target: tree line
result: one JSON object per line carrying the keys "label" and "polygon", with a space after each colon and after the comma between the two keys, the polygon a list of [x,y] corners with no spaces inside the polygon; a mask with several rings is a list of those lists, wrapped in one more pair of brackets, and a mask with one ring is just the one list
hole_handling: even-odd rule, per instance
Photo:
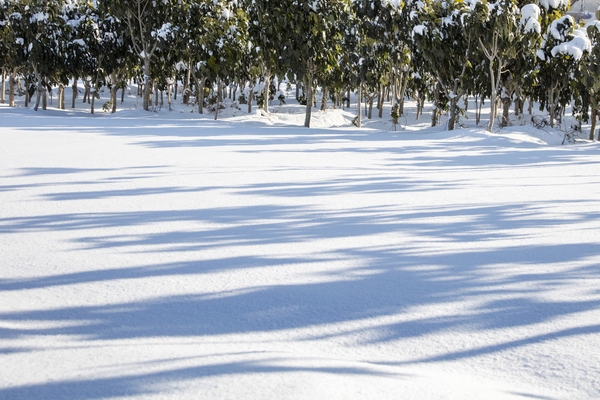
{"label": "tree line", "polygon": [[[393,119],[403,115],[404,98],[415,98],[420,115],[426,101],[433,103],[432,124],[438,124],[440,113],[448,113],[448,129],[454,129],[461,114],[469,107],[468,99],[475,99],[477,124],[481,117],[481,105],[487,100],[491,106],[488,128],[491,132],[497,120],[506,126],[511,110],[517,115],[525,114],[524,106],[536,102],[547,112],[550,125],[559,124],[567,105],[573,105],[573,112],[579,123],[591,121],[590,139],[594,138],[600,86],[600,24],[583,24],[567,14],[568,0],[426,0],[32,0],[0,0],[0,65],[2,69],[2,103],[5,99],[5,81],[8,81],[8,103],[13,106],[18,83],[24,80],[26,101],[34,101],[34,108],[45,107],[46,91],[51,87],[58,87],[58,108],[65,108],[65,91],[71,82],[75,102],[78,80],[85,82],[85,96],[93,102],[101,85],[110,88],[110,109],[116,112],[118,88],[124,88],[131,79],[137,80],[145,111],[150,109],[157,93],[165,94],[170,105],[174,85],[183,85],[183,103],[194,100],[201,114],[211,92],[218,105],[225,87],[248,88],[245,100],[250,113],[254,101],[267,112],[273,79],[294,81],[302,90],[296,97],[306,105],[305,126],[310,126],[312,108],[317,102],[315,89],[320,86],[324,104],[329,100],[338,107],[354,93],[365,102],[370,117],[375,106],[381,118],[384,99],[391,98]],[[355,123],[360,126],[362,100]]]}

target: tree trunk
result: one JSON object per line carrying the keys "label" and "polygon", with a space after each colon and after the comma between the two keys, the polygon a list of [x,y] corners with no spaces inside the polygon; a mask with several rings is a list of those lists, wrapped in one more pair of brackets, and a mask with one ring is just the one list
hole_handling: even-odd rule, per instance
{"label": "tree trunk", "polygon": [[454,95],[455,97],[451,98],[450,101],[450,106],[448,124],[448,130],[454,130],[456,125],[458,96]]}
{"label": "tree trunk", "polygon": [[508,126],[509,122],[509,115],[510,107],[512,102],[510,96],[504,96],[502,99],[503,109],[502,122],[501,126],[504,127]]}
{"label": "tree trunk", "polygon": [[372,118],[372,112],[374,101],[375,95],[371,93],[368,96],[368,109],[367,116],[370,121]]}
{"label": "tree trunk", "polygon": [[6,77],[6,72],[5,68],[2,68],[2,73],[1,92],[0,101],[3,105],[5,102],[5,97],[6,83],[5,85]]}
{"label": "tree trunk", "polygon": [[383,116],[383,112],[384,92],[382,85],[381,84],[379,85],[378,98],[377,106],[378,110],[378,116],[381,120]]}
{"label": "tree trunk", "polygon": [[351,105],[351,91],[352,90],[348,89],[347,94],[346,104],[346,108],[348,108],[349,109]]}
{"label": "tree trunk", "polygon": [[196,97],[197,101],[198,111],[199,114],[203,114],[204,93],[205,89],[206,79],[208,78],[202,78],[198,79],[197,77],[196,82]]}
{"label": "tree trunk", "polygon": [[248,113],[249,115],[252,111],[252,101],[254,98],[254,91],[251,83],[249,81],[248,86]]}
{"label": "tree trunk", "polygon": [[362,85],[360,82],[357,89],[357,121],[356,126],[361,129],[362,123],[362,112],[361,108],[362,102]]}
{"label": "tree trunk", "polygon": [[111,113],[116,113],[117,107],[117,92],[118,88],[117,81],[117,74],[113,71],[111,74],[111,79],[112,85],[110,91]]}
{"label": "tree trunk", "polygon": [[90,90],[89,99],[90,97],[90,110],[91,114],[94,114],[95,112],[95,104],[97,89],[96,87],[95,87]]}
{"label": "tree trunk", "polygon": [[78,94],[77,83],[77,79],[75,76],[72,86],[72,107],[70,107],[74,109],[76,105],[76,99]]}
{"label": "tree trunk", "polygon": [[596,105],[592,105],[591,112],[591,125],[589,137],[589,140],[593,141],[594,139],[596,126],[598,115],[598,109]]}
{"label": "tree trunk", "polygon": [[41,79],[37,71],[36,67],[34,67],[34,74],[36,82],[36,102],[34,106],[34,111],[37,111],[39,107],[41,100],[42,90],[43,86],[41,82]]}
{"label": "tree trunk", "polygon": [[403,76],[402,84],[400,90],[399,94],[398,92],[399,98],[399,113],[400,115],[404,115],[405,94],[408,83],[409,78],[408,73],[404,73]]}
{"label": "tree trunk", "polygon": [[151,62],[150,57],[146,56],[144,59],[144,87],[143,104],[143,108],[145,111],[149,111],[150,104],[152,92],[151,81],[152,81],[151,74]]}
{"label": "tree trunk", "polygon": [[439,113],[438,107],[439,101],[439,87],[436,83],[435,85],[434,92],[434,103],[432,115],[432,121],[431,126],[434,127],[438,125]]}
{"label": "tree trunk", "polygon": [[217,82],[217,98],[215,114],[215,120],[219,119],[218,118],[219,113],[220,105],[222,101],[222,97],[223,91],[221,86],[223,85],[221,83],[219,79]]}
{"label": "tree trunk", "polygon": [[41,98],[42,92],[39,84],[37,84],[36,87],[36,102],[34,106],[34,111],[37,111],[39,107],[41,100]]}
{"label": "tree trunk", "polygon": [[327,106],[327,101],[328,91],[326,86],[325,85],[322,89],[323,93],[322,94],[322,98],[321,111],[325,111]]}
{"label": "tree trunk", "polygon": [[530,116],[533,115],[533,108],[534,102],[532,98],[530,96],[528,104],[528,113]]}
{"label": "tree trunk", "polygon": [[554,91],[551,87],[548,91],[548,101],[547,106],[549,114],[549,118],[550,126],[554,128],[555,122],[555,112],[556,108],[554,104]]}
{"label": "tree trunk", "polygon": [[189,98],[191,74],[191,62],[192,61],[188,62],[187,69],[183,84],[183,93],[182,102],[187,105],[189,102]]}
{"label": "tree trunk", "polygon": [[[168,84],[167,87],[167,99],[169,111],[172,111],[172,103],[171,96],[172,98],[171,90],[173,85],[172,84]],[[176,91],[175,92],[176,94]]]}
{"label": "tree trunk", "polygon": [[58,88],[58,97],[57,101],[58,105],[58,109],[65,109],[64,103],[65,101],[64,97],[65,87],[63,83],[59,83]]}
{"label": "tree trunk", "polygon": [[[310,127],[312,109],[313,105],[313,83],[312,72],[308,72],[307,71],[306,81],[305,86],[306,84],[306,106],[305,121],[304,126],[308,128]],[[312,63],[310,61],[307,69],[310,71],[312,68]]]}
{"label": "tree trunk", "polygon": [[481,118],[481,112],[483,101],[483,95],[480,100],[479,96],[475,96],[475,103],[476,111],[475,109],[476,115],[476,125],[479,125]]}
{"label": "tree trunk", "polygon": [[269,104],[270,90],[271,72],[267,70],[265,73],[265,84],[263,90],[263,108],[264,110],[268,115],[269,111]]}
{"label": "tree trunk", "polygon": [[497,91],[495,87],[492,90],[490,100],[490,113],[488,127],[487,131],[492,132],[497,114],[496,101],[497,103]]}
{"label": "tree trunk", "polygon": [[83,103],[90,103],[90,97],[89,99],[90,93],[91,85],[89,81],[85,80],[84,83],[84,85],[85,89],[83,99]]}
{"label": "tree trunk", "polygon": [[16,80],[17,72],[15,68],[10,75],[9,80],[9,106],[11,107],[15,107],[15,87],[17,82]]}
{"label": "tree trunk", "polygon": [[25,107],[27,108],[31,99],[30,98],[31,95],[29,90],[30,88],[30,80],[26,78],[25,81]]}
{"label": "tree trunk", "polygon": [[41,91],[42,95],[42,109],[45,110],[47,109],[47,91],[46,84],[45,86],[42,82],[42,87]]}
{"label": "tree trunk", "polygon": [[523,114],[524,104],[524,100],[521,95],[521,91],[519,87],[518,86],[515,90],[515,97],[514,106],[515,116],[518,116]]}
{"label": "tree trunk", "polygon": [[417,105],[416,120],[420,120],[419,119],[422,113],[423,108],[423,104],[421,100],[423,96],[420,90],[417,95]]}

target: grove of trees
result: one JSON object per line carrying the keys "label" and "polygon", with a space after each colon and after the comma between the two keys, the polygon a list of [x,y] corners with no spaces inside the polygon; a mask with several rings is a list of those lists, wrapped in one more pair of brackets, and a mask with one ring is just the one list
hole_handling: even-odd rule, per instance
{"label": "grove of trees", "polygon": [[360,126],[363,101],[370,119],[374,108],[382,115],[384,101],[389,98],[395,118],[403,114],[404,98],[415,98],[421,115],[425,100],[433,103],[432,124],[438,124],[440,112],[448,112],[448,129],[453,129],[473,98],[476,111],[486,102],[491,105],[488,128],[491,132],[496,122],[506,126],[511,111],[518,116],[525,114],[525,105],[536,103],[547,112],[550,125],[559,124],[568,104],[580,122],[591,121],[590,140],[594,138],[600,103],[600,23],[583,24],[568,15],[569,0],[309,0],[0,0],[0,67],[2,71],[2,102],[14,106],[17,92],[25,96],[25,104],[45,108],[48,88],[58,87],[58,108],[65,108],[65,89],[72,84],[74,108],[78,82],[84,82],[84,99],[90,101],[92,113],[100,86],[110,87],[110,111],[117,111],[117,93],[133,79],[137,82],[145,111],[167,98],[169,108],[180,84],[181,102],[196,104],[201,114],[208,104],[215,104],[215,117],[227,89],[251,110],[253,101],[268,114],[273,82],[296,82],[298,100],[306,105],[305,126],[310,127],[311,111],[318,103],[316,87],[321,87],[323,109],[328,100],[337,108],[349,101],[350,93],[358,93],[359,112],[355,123]]}

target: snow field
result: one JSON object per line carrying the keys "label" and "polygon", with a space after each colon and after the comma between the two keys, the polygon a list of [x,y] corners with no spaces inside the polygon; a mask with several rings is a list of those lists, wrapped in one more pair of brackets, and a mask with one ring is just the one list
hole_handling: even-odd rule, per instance
{"label": "snow field", "polygon": [[299,129],[303,116],[290,105],[268,115],[224,110],[224,121],[212,121],[211,115],[125,110],[115,115],[0,108],[0,359],[0,398],[204,398],[208,399],[341,398],[517,399],[522,398],[591,399],[600,396],[600,252],[599,149],[593,142],[560,147],[563,137],[557,132],[515,126],[490,135],[475,127],[445,133],[441,127],[414,131],[419,123],[411,120],[403,131],[389,131],[389,123],[373,121],[361,130],[350,127],[351,113],[331,110],[316,115],[321,128]]}

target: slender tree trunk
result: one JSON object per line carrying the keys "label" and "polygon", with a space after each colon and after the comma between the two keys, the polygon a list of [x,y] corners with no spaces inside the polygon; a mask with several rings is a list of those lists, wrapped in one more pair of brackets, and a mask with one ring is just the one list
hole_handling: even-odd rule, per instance
{"label": "slender tree trunk", "polygon": [[438,105],[439,103],[439,87],[436,83],[434,89],[434,103],[432,115],[432,121],[431,126],[434,127],[438,125],[439,113]]}
{"label": "slender tree trunk", "polygon": [[90,95],[89,93],[90,101],[90,110],[91,114],[94,114],[95,112],[95,103],[97,91],[97,85],[94,85],[93,89],[90,90]]}
{"label": "slender tree trunk", "polygon": [[11,107],[15,107],[15,87],[17,82],[16,77],[17,79],[17,70],[13,69],[12,73],[10,74],[9,81],[9,106]]}
{"label": "slender tree trunk", "polygon": [[422,98],[424,97],[420,90],[417,95],[417,105],[416,120],[420,120],[419,119],[422,113],[423,107]]}
{"label": "slender tree trunk", "polygon": [[382,85],[380,83],[379,87],[378,96],[377,106],[378,110],[378,116],[381,120],[383,116],[383,110],[384,94],[384,90]]}
{"label": "slender tree trunk", "polygon": [[47,109],[47,88],[45,84],[43,82],[42,85],[41,91],[42,97],[42,109],[45,110]]}
{"label": "slender tree trunk", "polygon": [[36,68],[34,66],[34,74],[36,81],[36,102],[34,106],[34,111],[38,111],[39,106],[41,101],[42,90],[43,86],[41,79],[38,73]]}
{"label": "slender tree trunk", "polygon": [[269,111],[269,103],[270,91],[271,73],[268,69],[265,73],[265,85],[263,89],[263,108],[264,110],[268,115]]}
{"label": "slender tree trunk", "polygon": [[[254,86],[252,83],[252,79],[249,83],[248,105],[248,113],[250,114],[252,111],[252,104],[254,92]],[[297,85],[297,89],[298,91],[298,87]]]}
{"label": "slender tree trunk", "polygon": [[2,77],[0,99],[0,101],[3,105],[5,102],[5,98],[6,82],[5,84],[7,74],[6,73],[6,69],[4,68],[2,68]]}
{"label": "slender tree trunk", "polygon": [[63,83],[59,83],[58,88],[58,97],[57,101],[58,105],[58,109],[64,109],[64,97],[65,87]]}
{"label": "slender tree trunk", "polygon": [[85,79],[84,84],[85,89],[83,99],[83,103],[90,103],[90,99],[89,97],[90,95],[91,83]]}
{"label": "slender tree trunk", "polygon": [[502,123],[502,127],[504,127],[508,126],[509,122],[509,117],[510,107],[512,102],[510,96],[504,96],[502,99],[503,108]]}
{"label": "slender tree trunk", "polygon": [[448,124],[448,130],[454,130],[456,125],[458,101],[458,96],[454,95],[456,96],[450,99],[450,106]]}
{"label": "slender tree trunk", "polygon": [[223,94],[221,81],[219,80],[217,80],[217,98],[215,116],[215,120],[219,119],[218,118],[219,113],[220,105],[222,101],[222,94]]}
{"label": "slender tree trunk", "polygon": [[556,108],[554,102],[554,91],[551,87],[548,91],[548,105],[547,103],[548,108],[550,124],[551,127],[554,127],[555,123],[555,114]]}
{"label": "slender tree trunk", "polygon": [[300,82],[297,81],[296,84],[296,89],[295,87],[296,93],[296,100],[299,101],[300,93],[300,86],[301,86]]}
{"label": "slender tree trunk", "polygon": [[488,55],[489,62],[489,69],[491,81],[490,113],[489,121],[487,130],[492,133],[497,113],[497,109],[496,107],[498,95],[498,89],[499,83],[500,77],[499,73],[497,76],[494,67],[493,57],[490,55]]}
{"label": "slender tree trunk", "polygon": [[[347,91],[346,108],[348,108],[348,110],[351,106],[351,91],[349,88]],[[360,100],[359,101],[360,103]]]}
{"label": "slender tree trunk", "polygon": [[482,107],[484,100],[484,96],[479,97],[478,94],[475,98],[476,117],[475,119],[476,125],[480,125],[481,117]]}
{"label": "slender tree trunk", "polygon": [[29,79],[26,78],[25,81],[25,107],[28,107],[31,100],[30,87],[31,83]]}
{"label": "slender tree trunk", "polygon": [[208,78],[197,78],[196,81],[196,92],[198,111],[199,114],[203,114],[204,93],[205,89],[206,79]]}
{"label": "slender tree trunk", "polygon": [[322,98],[321,111],[325,111],[327,106],[327,102],[328,90],[326,86],[323,86],[322,91]]}
{"label": "slender tree trunk", "polygon": [[[172,103],[171,96],[172,98],[171,90],[173,85],[169,84],[167,86],[167,98],[169,111],[172,111]],[[175,92],[176,94],[176,91]]]}
{"label": "slender tree trunk", "polygon": [[77,81],[77,77],[75,77],[72,86],[72,103],[71,108],[73,108],[74,109],[76,105],[76,99],[78,94]]}
{"label": "slender tree trunk", "polygon": [[374,101],[375,95],[371,93],[369,93],[368,98],[368,109],[367,116],[370,121],[372,118],[372,112]]}
{"label": "slender tree trunk", "polygon": [[191,71],[191,62],[192,61],[188,62],[187,69],[183,84],[183,96],[182,98],[183,104],[189,104],[190,91]]}
{"label": "slender tree trunk", "polygon": [[112,113],[116,113],[117,107],[117,92],[118,88],[117,81],[117,76],[116,72],[112,72],[111,75],[111,79],[112,85],[110,89],[111,114]]}
{"label": "slender tree trunk", "polygon": [[152,92],[152,88],[151,84],[152,80],[151,75],[151,61],[147,54],[144,58],[144,87],[143,104],[143,108],[145,111],[149,111]]}
{"label": "slender tree trunk", "polygon": [[305,121],[304,126],[308,128],[310,127],[312,109],[313,105],[313,88],[312,65],[312,61],[309,61],[307,70],[311,72],[307,72],[306,81],[305,83],[306,87],[306,99],[307,101],[306,106]]}
{"label": "slender tree trunk", "polygon": [[515,95],[514,108],[515,116],[518,116],[523,114],[524,102],[524,100],[521,95],[521,91],[519,87],[518,86],[515,90]]}
{"label": "slender tree trunk", "polygon": [[362,102],[362,83],[359,82],[357,90],[357,121],[356,126],[361,129],[362,123],[362,112],[361,108]]}
{"label": "slender tree trunk", "polygon": [[400,115],[404,115],[405,95],[406,90],[408,83],[409,78],[408,73],[404,73],[403,76],[402,84],[400,88],[399,97],[399,113]]}
{"label": "slender tree trunk", "polygon": [[590,129],[589,140],[593,141],[594,140],[595,132],[598,116],[598,108],[596,105],[592,105],[591,112],[591,125]]}

